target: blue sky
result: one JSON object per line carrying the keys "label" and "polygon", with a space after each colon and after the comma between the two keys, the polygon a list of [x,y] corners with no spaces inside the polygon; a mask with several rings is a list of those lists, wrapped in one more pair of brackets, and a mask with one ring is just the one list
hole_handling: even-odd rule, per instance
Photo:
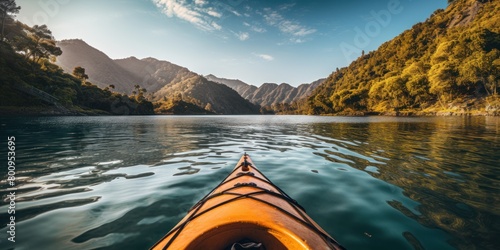
{"label": "blue sky", "polygon": [[447,0],[377,0],[367,1],[357,0],[343,1],[279,0],[114,0],[16,0],[22,8],[18,19],[28,24],[47,24],[57,40],[79,38],[115,59],[135,56],[139,58],[153,57],[180,65],[200,74],[213,74],[220,77],[236,79],[258,86],[266,82],[280,83],[285,82],[295,86],[326,77],[337,68],[346,66],[364,51],[372,51],[418,22],[424,21],[436,10],[447,6]]}

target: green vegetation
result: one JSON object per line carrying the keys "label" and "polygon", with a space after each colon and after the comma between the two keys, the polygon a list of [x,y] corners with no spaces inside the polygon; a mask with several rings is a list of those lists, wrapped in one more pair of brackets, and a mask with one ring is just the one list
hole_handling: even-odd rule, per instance
{"label": "green vegetation", "polygon": [[75,67],[72,73],[72,75],[79,79],[84,83],[86,82],[86,80],[90,77],[85,73],[85,69],[82,67],[79,66]]}
{"label": "green vegetation", "polygon": [[12,15],[18,14],[21,8],[21,7],[16,5],[15,0],[0,0],[0,9],[1,29],[1,37],[0,35],[1,40],[3,40],[5,36],[5,25],[8,19]]}
{"label": "green vegetation", "polygon": [[111,92],[109,88],[102,90],[92,83],[85,81],[89,78],[84,69],[80,67],[75,68],[72,75],[67,74],[58,66],[53,63],[57,56],[61,55],[62,51],[56,44],[51,32],[46,25],[29,27],[22,23],[14,20],[11,15],[17,13],[19,10],[14,1],[7,0],[0,0],[0,14],[2,29],[2,41],[0,41],[0,113],[16,115],[25,114],[35,115],[68,114],[153,114],[153,104],[144,98],[145,89],[138,87],[137,94],[129,96]]}
{"label": "green vegetation", "polygon": [[435,114],[439,112],[450,112],[467,113],[472,111],[500,113],[500,99],[498,95],[500,74],[500,1],[455,0],[451,2],[446,10],[437,10],[426,22],[417,24],[392,40],[381,45],[378,50],[362,55],[348,67],[337,70],[331,74],[324,84],[317,88],[309,98],[294,104],[303,114],[367,114],[374,113],[397,114]]}
{"label": "green vegetation", "polygon": [[187,101],[183,99],[182,95],[178,95],[172,98],[163,97],[162,101],[156,102],[154,106],[156,114],[171,115],[211,115],[215,114],[210,103],[207,104],[205,108],[201,108],[198,104],[193,104],[194,100]]}
{"label": "green vegetation", "polygon": [[[259,114],[259,106],[255,105],[244,99],[235,91],[224,85],[209,81],[205,78],[194,73],[178,74],[179,80],[163,86],[159,91],[155,92],[156,99],[155,110],[158,113],[169,113],[172,105],[181,105],[174,110],[186,110],[188,114],[196,113],[205,114]],[[192,104],[186,107],[184,103]]]}

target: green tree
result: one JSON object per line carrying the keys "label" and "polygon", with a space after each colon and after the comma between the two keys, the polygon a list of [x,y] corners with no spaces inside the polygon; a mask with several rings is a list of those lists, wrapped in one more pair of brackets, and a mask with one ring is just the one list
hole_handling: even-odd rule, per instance
{"label": "green tree", "polygon": [[395,76],[387,79],[384,88],[384,90],[389,98],[389,103],[392,105],[390,106],[396,110],[406,107],[407,105],[408,107],[408,96],[407,91],[405,85],[405,80],[399,76]]}
{"label": "green tree", "polygon": [[331,104],[327,97],[322,93],[312,96],[309,100],[308,99],[310,108],[307,112],[308,112],[308,114],[318,115],[316,114],[328,113],[333,111],[331,105]]}
{"label": "green tree", "polygon": [[84,82],[90,77],[85,73],[85,69],[82,67],[78,66],[74,68],[72,73],[74,76],[82,81],[82,83],[86,83]]}
{"label": "green tree", "polygon": [[481,51],[477,51],[470,57],[460,65],[459,69],[461,77],[461,81],[463,85],[474,85],[477,83],[481,85],[484,89],[488,95],[497,95],[498,82],[500,77],[500,52],[498,49],[494,49],[488,53]]}
{"label": "green tree", "polygon": [[358,110],[366,108],[362,101],[365,100],[368,94],[368,91],[361,89],[346,89],[335,93],[331,96],[330,100],[333,104],[335,110],[340,111],[349,108],[353,110]]}
{"label": "green tree", "polygon": [[407,80],[405,86],[409,96],[411,97],[414,105],[419,105],[423,102],[429,99],[429,83],[427,75],[426,65],[421,62],[414,62],[404,69],[402,73],[402,77]]}
{"label": "green tree", "polygon": [[456,46],[460,46],[456,40],[453,40],[440,43],[431,58],[431,67],[428,73],[429,85],[430,85],[429,92],[437,96],[442,106],[444,107],[444,102],[450,101],[454,97],[453,92],[456,88],[456,84],[457,76],[459,76],[457,69],[458,64],[453,56],[454,54],[453,52]]}
{"label": "green tree", "polygon": [[375,106],[379,103],[382,102],[387,101],[388,97],[384,90],[385,84],[386,84],[386,80],[381,80],[383,81],[379,81],[372,85],[370,89],[368,94],[370,99],[370,102],[369,102],[371,106]]}
{"label": "green tree", "polygon": [[1,28],[1,40],[3,41],[5,36],[4,35],[5,24],[10,16],[19,13],[21,7],[16,5],[15,0],[0,0],[0,8]]}
{"label": "green tree", "polygon": [[210,112],[215,112],[213,108],[211,103],[207,103],[204,109]]}
{"label": "green tree", "polygon": [[371,105],[374,106],[382,102],[384,102],[390,105],[390,107],[396,110],[403,108],[409,104],[409,100],[408,93],[405,86],[405,79],[399,76],[392,76],[382,81],[378,82],[371,87],[368,94],[371,99]]}
{"label": "green tree", "polygon": [[456,77],[458,74],[456,71],[456,66],[451,62],[444,61],[440,63],[433,65],[429,71],[428,76],[430,85],[429,92],[438,96],[442,106],[444,107],[443,101],[450,101],[453,97],[453,91],[456,85],[455,83]]}
{"label": "green tree", "polygon": [[145,96],[144,96],[147,91],[146,89],[141,87],[141,86],[137,84],[138,85],[134,85],[134,90],[132,92],[133,96],[137,102],[142,102],[146,100]]}
{"label": "green tree", "polygon": [[62,54],[62,50],[56,46],[56,42],[51,32],[46,25],[35,25],[32,27],[22,24],[18,22],[17,24],[21,26],[23,32],[21,32],[14,37],[14,46],[16,50],[22,52],[26,59],[30,59],[33,63],[40,63],[43,59],[47,59],[54,62],[56,57]]}

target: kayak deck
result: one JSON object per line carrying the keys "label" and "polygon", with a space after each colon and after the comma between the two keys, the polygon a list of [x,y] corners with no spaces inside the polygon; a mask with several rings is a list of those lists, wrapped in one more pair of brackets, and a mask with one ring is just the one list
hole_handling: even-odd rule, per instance
{"label": "kayak deck", "polygon": [[232,244],[247,241],[262,244],[261,248],[252,248],[250,249],[344,249],[305,213],[304,209],[295,201],[263,175],[254,165],[249,156],[245,154],[240,160],[233,171],[215,189],[194,205],[185,217],[162,239],[151,248],[154,249],[231,249]]}

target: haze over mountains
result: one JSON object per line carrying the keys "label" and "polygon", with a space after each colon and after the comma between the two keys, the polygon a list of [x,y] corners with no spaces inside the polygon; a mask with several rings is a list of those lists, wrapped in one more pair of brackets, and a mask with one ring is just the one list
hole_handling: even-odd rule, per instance
{"label": "haze over mountains", "polygon": [[[188,70],[187,68],[153,58],[139,59],[135,57],[130,57],[122,59],[111,59],[106,54],[78,39],[60,41],[56,44],[62,49],[63,53],[56,62],[67,72],[71,73],[74,68],[78,66],[85,68],[89,81],[103,88],[114,85],[115,91],[123,93],[130,93],[134,90],[136,85],[146,89],[152,101],[157,101],[178,96],[204,109],[208,104],[217,113],[227,114],[256,113],[259,109],[247,101],[263,107],[281,103],[291,103],[305,97],[311,93],[313,89],[320,85],[325,79],[318,80],[310,84],[303,84],[297,87],[284,83],[279,85],[274,83],[265,83],[259,87],[247,84],[239,80],[224,79],[211,75],[204,77]],[[248,101],[242,100],[241,96]]]}
{"label": "haze over mountains", "polygon": [[115,91],[123,93],[130,93],[134,88],[134,84],[136,84],[140,81],[139,77],[122,68],[104,53],[90,46],[81,40],[76,39],[74,40],[64,40],[56,43],[64,53],[57,58],[56,63],[63,68],[64,71],[71,74],[74,68],[78,66],[84,67],[88,76],[89,74],[89,81],[102,88],[107,87],[110,85],[115,85]]}
{"label": "haze over mountains", "polygon": [[81,40],[74,39],[61,41],[56,44],[62,49],[63,53],[56,62],[67,72],[71,73],[74,68],[78,66],[85,68],[89,81],[102,88],[114,85],[115,91],[128,94],[134,91],[136,84],[145,89],[153,101],[166,101],[170,99],[178,99],[184,101],[181,103],[192,103],[203,109],[209,108],[211,112],[219,114],[259,114],[259,107],[242,98],[236,91],[222,84],[213,82],[185,68],[166,61],[162,61],[152,58],[138,59],[134,57],[114,60],[102,52],[92,47]]}
{"label": "haze over mountains", "polygon": [[308,96],[318,86],[326,80],[324,79],[320,79],[309,84],[302,84],[297,87],[294,87],[286,83],[283,83],[279,85],[274,83],[265,83],[259,87],[253,86],[238,80],[219,78],[211,74],[206,76],[205,76],[208,80],[224,84],[235,90],[244,98],[255,104],[263,106],[270,106],[274,104],[285,103],[292,103]]}

